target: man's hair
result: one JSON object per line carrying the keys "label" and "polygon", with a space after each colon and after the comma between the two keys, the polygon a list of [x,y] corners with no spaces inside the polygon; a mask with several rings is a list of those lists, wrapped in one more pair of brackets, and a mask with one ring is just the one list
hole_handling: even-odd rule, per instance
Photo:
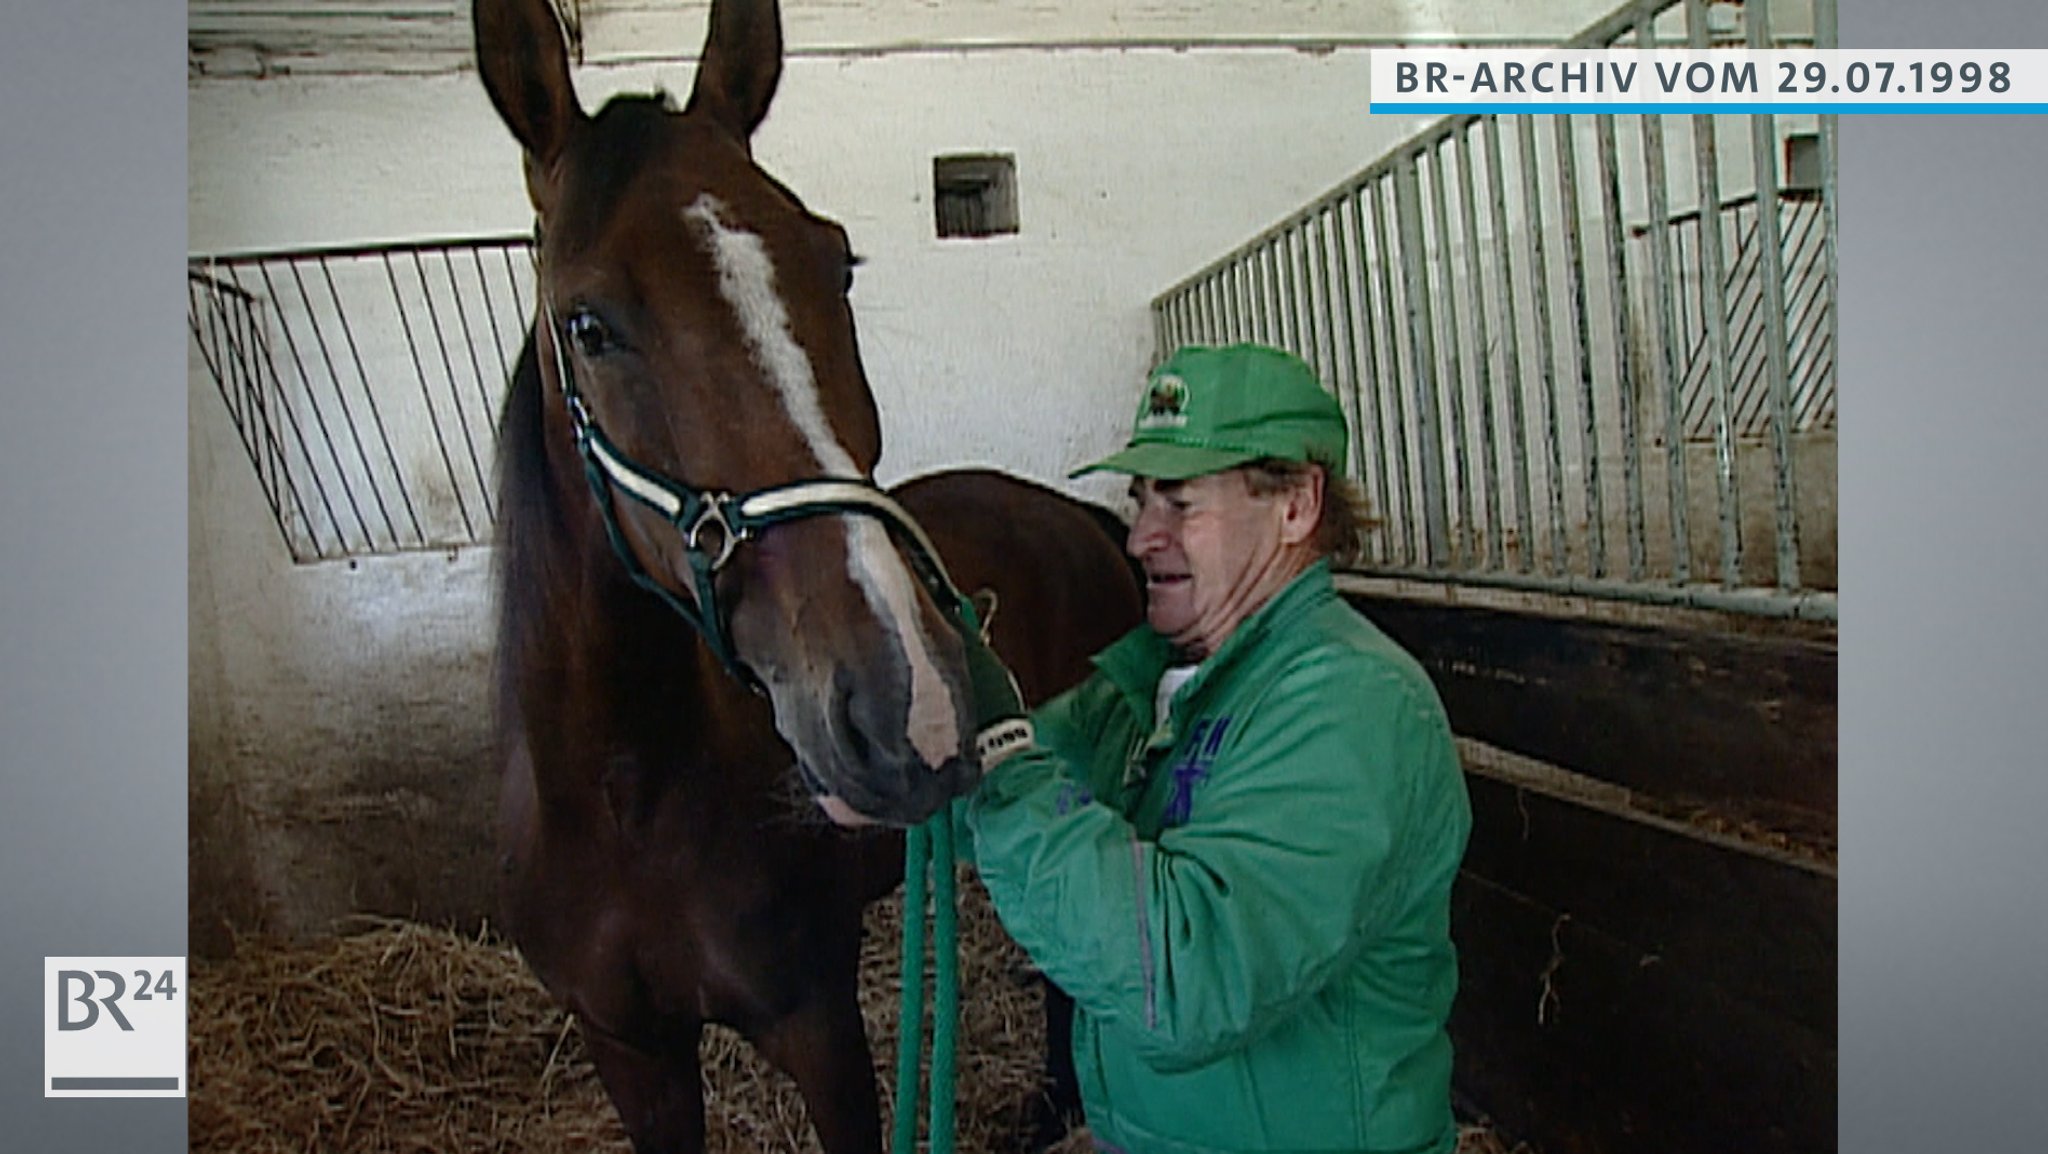
{"label": "man's hair", "polygon": [[1354,482],[1328,463],[1317,460],[1306,462],[1267,458],[1242,466],[1251,495],[1263,497],[1284,492],[1307,481],[1310,469],[1320,468],[1325,476],[1321,514],[1313,540],[1318,552],[1340,568],[1356,564],[1364,555],[1366,535],[1377,525],[1363,491]]}

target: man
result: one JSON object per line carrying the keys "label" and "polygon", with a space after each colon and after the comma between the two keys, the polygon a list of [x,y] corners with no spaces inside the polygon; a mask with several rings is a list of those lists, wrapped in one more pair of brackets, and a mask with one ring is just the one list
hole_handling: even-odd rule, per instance
{"label": "man", "polygon": [[[1458,977],[1449,930],[1449,894],[1471,824],[1463,777],[1441,702],[1418,664],[1335,594],[1331,563],[1355,554],[1363,518],[1342,477],[1348,443],[1343,412],[1302,360],[1270,347],[1183,348],[1150,375],[1127,448],[1074,474],[1106,469],[1130,475],[1136,514],[1127,545],[1146,575],[1147,622],[1102,652],[1090,679],[1043,706],[961,810],[980,874],[1008,931],[1077,1004],[1073,1049],[1088,1123],[1099,1149],[1144,1154],[1274,1151],[1450,1152],[1455,1143],[1446,1024]],[[970,638],[985,731],[1022,729],[1013,684],[987,648]]]}

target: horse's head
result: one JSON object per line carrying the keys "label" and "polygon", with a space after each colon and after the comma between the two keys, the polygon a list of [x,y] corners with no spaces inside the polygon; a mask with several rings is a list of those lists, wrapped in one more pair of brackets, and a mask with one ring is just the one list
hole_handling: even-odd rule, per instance
{"label": "horse's head", "polygon": [[871,484],[880,446],[879,421],[859,356],[847,295],[855,262],[842,227],[813,213],[752,161],[748,138],[765,115],[781,71],[781,36],[775,3],[717,0],[691,97],[680,112],[656,97],[618,97],[588,116],[573,93],[565,40],[548,0],[476,0],[475,17],[480,74],[496,109],[524,148],[526,179],[540,228],[536,341],[546,394],[548,451],[567,474],[590,479],[587,524],[600,524],[629,571],[699,625],[711,652],[766,691],[809,786],[834,817],[915,823],[972,783],[977,772],[963,649],[947,615],[943,583],[922,581],[903,542],[918,535]]}

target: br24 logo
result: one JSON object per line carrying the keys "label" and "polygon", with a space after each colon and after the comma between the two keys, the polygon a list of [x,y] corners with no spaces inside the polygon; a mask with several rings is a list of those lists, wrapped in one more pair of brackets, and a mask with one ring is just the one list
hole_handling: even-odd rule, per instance
{"label": "br24 logo", "polygon": [[[178,992],[170,969],[157,974],[147,970],[134,970],[135,983],[132,992],[122,973],[110,970],[58,970],[58,1030],[66,1032],[91,1029],[98,1021],[103,1007],[108,1019],[124,1031],[133,1032],[134,1028],[118,1004],[125,997],[132,1001],[175,1000]],[[74,1006],[83,1008],[80,1017],[71,1015]],[[97,993],[104,986],[112,991],[102,995]]]}

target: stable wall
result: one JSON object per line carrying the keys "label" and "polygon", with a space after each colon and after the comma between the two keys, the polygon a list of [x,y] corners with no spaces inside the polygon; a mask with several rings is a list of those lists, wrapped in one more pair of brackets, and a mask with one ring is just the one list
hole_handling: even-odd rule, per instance
{"label": "stable wall", "polygon": [[[941,465],[995,460],[1049,480],[1111,441],[1103,417],[1122,417],[1130,389],[1152,354],[1145,304],[1168,281],[1356,169],[1416,124],[1366,115],[1367,57],[1363,49],[1314,54],[1287,49],[960,52],[790,61],[777,101],[755,143],[758,158],[818,211],[844,223],[864,258],[852,299],[885,428],[884,475],[895,479]],[[191,249],[196,253],[522,232],[531,227],[516,150],[471,73],[442,76],[329,78],[199,86],[193,94]],[[1016,237],[941,241],[932,236],[931,163],[935,154],[998,151],[1016,155],[1022,228]],[[687,66],[598,69],[578,75],[587,106],[616,90],[687,89]]]}

